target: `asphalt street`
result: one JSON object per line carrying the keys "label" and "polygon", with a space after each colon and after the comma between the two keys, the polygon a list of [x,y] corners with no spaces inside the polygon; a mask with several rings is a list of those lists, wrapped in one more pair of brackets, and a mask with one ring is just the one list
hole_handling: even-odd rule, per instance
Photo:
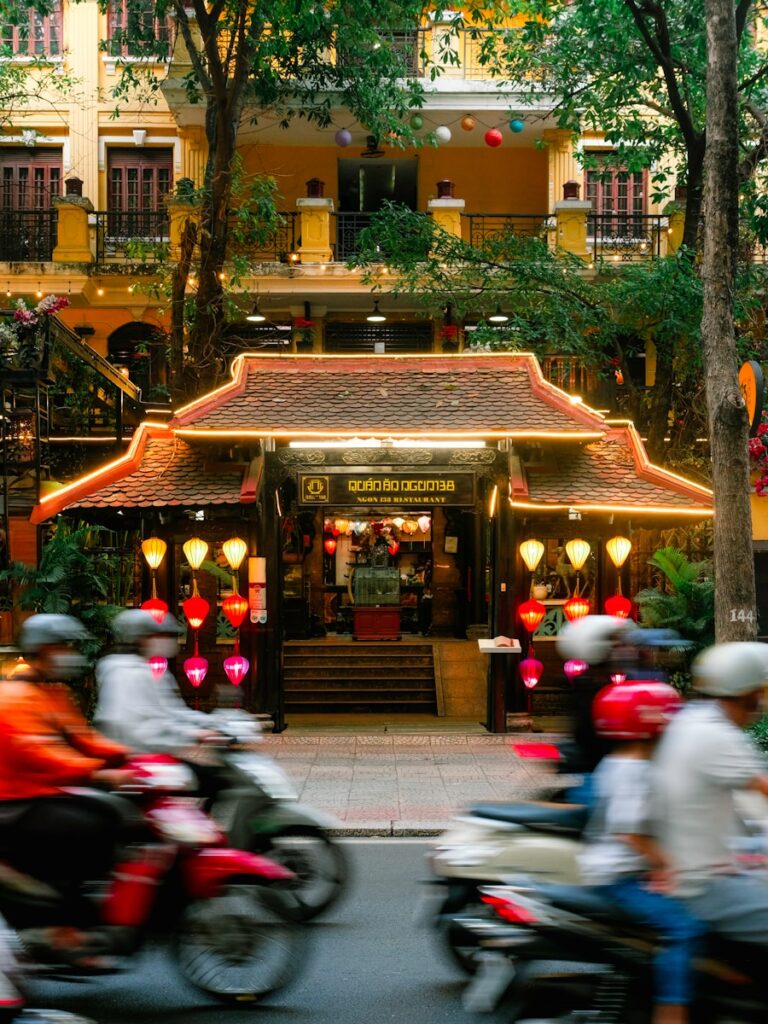
{"label": "asphalt street", "polygon": [[[416,1024],[477,1024],[478,1017],[464,1011],[461,1005],[462,977],[441,954],[431,930],[413,924],[414,909],[420,894],[419,880],[425,876],[424,854],[428,844],[418,839],[346,839],[355,874],[347,896],[334,911],[310,927],[313,941],[306,967],[292,987],[255,1007],[227,1008],[192,989],[179,975],[171,959],[163,952],[145,951],[126,974],[77,983],[35,982],[35,1004],[81,1013],[99,1024],[231,1024],[261,1021],[290,1024],[374,1024],[390,1021]],[[487,1016],[488,1024],[503,1018]]]}

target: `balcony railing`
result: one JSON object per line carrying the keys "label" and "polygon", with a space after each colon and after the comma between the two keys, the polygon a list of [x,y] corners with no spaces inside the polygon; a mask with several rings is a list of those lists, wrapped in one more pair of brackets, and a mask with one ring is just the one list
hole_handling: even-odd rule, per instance
{"label": "balcony railing", "polygon": [[502,237],[511,235],[525,237],[544,237],[548,215],[544,214],[494,214],[474,213],[464,215],[464,219],[467,229],[465,233],[470,244],[476,246],[480,246],[489,239]]}
{"label": "balcony railing", "polygon": [[344,262],[358,253],[360,246],[359,242],[362,231],[370,226],[373,213],[367,212],[339,212],[335,214],[336,228],[335,262]]}
{"label": "balcony railing", "polygon": [[53,209],[29,210],[19,210],[1,209],[0,214],[0,260],[11,262],[47,262],[51,260],[53,249],[56,243],[56,214]]}
{"label": "balcony railing", "polygon": [[162,246],[169,243],[169,220],[166,210],[151,210],[147,211],[115,211],[99,212],[95,213],[96,233],[96,258],[97,264],[106,260],[120,260],[144,263],[155,262],[162,257]]}
{"label": "balcony railing", "polygon": [[232,242],[231,249],[246,256],[256,262],[291,262],[291,254],[297,253],[297,222],[299,218],[298,210],[279,212],[280,222],[273,232],[266,235],[262,232],[241,227],[238,223],[233,222],[231,238]]}
{"label": "balcony railing", "polygon": [[662,251],[661,241],[662,235],[667,229],[667,218],[661,215],[654,215],[611,213],[589,213],[587,225],[587,244],[591,247],[594,261],[631,262],[658,257]]}

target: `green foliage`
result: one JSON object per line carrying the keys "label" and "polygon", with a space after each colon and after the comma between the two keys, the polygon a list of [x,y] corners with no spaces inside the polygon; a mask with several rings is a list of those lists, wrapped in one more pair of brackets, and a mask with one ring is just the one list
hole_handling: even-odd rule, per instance
{"label": "green foliage", "polygon": [[752,739],[761,750],[768,753],[768,716],[764,716],[747,730]]}
{"label": "green foliage", "polygon": [[685,639],[693,643],[692,653],[714,643],[714,578],[710,561],[692,562],[679,548],[667,547],[658,550],[647,562],[660,573],[658,585],[644,589],[634,597],[639,606],[641,623],[652,628],[670,628],[675,630]]}

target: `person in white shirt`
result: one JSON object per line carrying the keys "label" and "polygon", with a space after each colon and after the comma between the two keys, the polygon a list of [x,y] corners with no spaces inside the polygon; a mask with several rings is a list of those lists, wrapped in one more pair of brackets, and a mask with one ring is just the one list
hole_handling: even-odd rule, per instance
{"label": "person in white shirt", "polygon": [[710,648],[698,656],[692,667],[695,688],[704,699],[692,702],[673,719],[661,740],[654,757],[654,790],[657,812],[658,838],[674,865],[673,892],[708,928],[732,940],[768,946],[768,884],[759,878],[740,871],[734,852],[734,840],[745,831],[735,800],[736,790],[753,791],[768,797],[768,763],[743,730],[760,711],[763,692],[768,680],[768,645],[754,642],[733,642]]}

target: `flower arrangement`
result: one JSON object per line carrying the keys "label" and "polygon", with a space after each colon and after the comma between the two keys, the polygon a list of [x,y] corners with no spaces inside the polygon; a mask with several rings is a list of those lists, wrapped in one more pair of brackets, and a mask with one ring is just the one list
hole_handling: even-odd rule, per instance
{"label": "flower arrangement", "polygon": [[34,308],[29,308],[23,299],[19,299],[14,310],[12,319],[0,322],[0,366],[8,368],[28,369],[37,362],[41,354],[41,337],[39,329],[48,318],[69,305],[69,299],[64,296],[57,296],[52,294],[44,297]]}
{"label": "flower arrangement", "polygon": [[761,497],[768,493],[768,417],[763,412],[763,422],[758,426],[756,436],[751,438],[748,443],[748,449],[752,468],[756,475],[754,486],[755,493]]}

